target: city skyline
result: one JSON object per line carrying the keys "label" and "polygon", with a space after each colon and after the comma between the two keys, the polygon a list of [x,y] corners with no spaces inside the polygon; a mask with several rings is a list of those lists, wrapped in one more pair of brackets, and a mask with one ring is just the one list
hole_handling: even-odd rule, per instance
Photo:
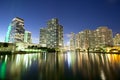
{"label": "city skyline", "polygon": [[[74,50],[79,49],[83,50],[84,49],[85,50],[89,48],[92,48],[90,49],[97,47],[95,48],[99,47],[103,48],[106,47],[110,47],[115,46],[117,45],[113,43],[113,35],[112,30],[105,26],[101,26],[99,27],[95,30],[85,30],[80,32],[76,34],[75,33],[71,33],[70,42],[70,50]],[[119,43],[118,36],[115,38],[114,39],[119,47]],[[117,35],[119,35],[118,33]]]}
{"label": "city skyline", "polygon": [[67,42],[67,34],[69,34],[71,32],[77,33],[86,29],[95,29],[100,26],[107,26],[111,29],[113,30],[113,34],[120,33],[119,29],[120,23],[119,24],[120,19],[120,15],[119,17],[120,12],[120,8],[119,1],[117,0],[103,0],[99,1],[93,0],[94,1],[82,0],[72,0],[68,2],[69,1],[60,0],[62,1],[54,0],[50,1],[46,0],[45,1],[41,0],[37,1],[39,0],[32,1],[34,0],[29,1],[29,3],[28,4],[28,0],[1,0],[0,3],[0,8],[2,12],[1,11],[0,20],[1,33],[0,36],[0,42],[5,40],[5,37],[9,24],[14,17],[19,17],[24,19],[25,23],[25,29],[29,31],[31,31],[32,35],[33,43],[39,43],[39,29],[45,26],[47,21],[53,18],[58,18],[60,22],[64,27],[65,43]]}

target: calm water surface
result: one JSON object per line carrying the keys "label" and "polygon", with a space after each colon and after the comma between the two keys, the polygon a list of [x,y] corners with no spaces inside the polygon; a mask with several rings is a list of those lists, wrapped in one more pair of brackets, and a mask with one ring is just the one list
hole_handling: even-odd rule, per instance
{"label": "calm water surface", "polygon": [[120,80],[120,55],[116,54],[98,54],[92,53],[88,54],[86,53],[82,53],[76,52],[78,53],[72,52],[68,52],[64,54],[62,53],[40,53],[26,54],[8,55],[1,55],[0,58],[0,79],[11,80]]}

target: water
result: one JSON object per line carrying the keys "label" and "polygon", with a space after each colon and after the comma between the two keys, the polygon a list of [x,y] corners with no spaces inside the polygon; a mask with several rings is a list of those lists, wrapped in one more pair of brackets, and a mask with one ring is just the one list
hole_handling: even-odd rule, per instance
{"label": "water", "polygon": [[68,52],[64,54],[62,53],[41,53],[25,54],[7,55],[1,55],[0,58],[0,79],[13,80],[120,80],[120,55],[116,54],[98,54],[92,53],[88,54],[86,53],[82,53],[76,52],[78,53],[72,52]]}

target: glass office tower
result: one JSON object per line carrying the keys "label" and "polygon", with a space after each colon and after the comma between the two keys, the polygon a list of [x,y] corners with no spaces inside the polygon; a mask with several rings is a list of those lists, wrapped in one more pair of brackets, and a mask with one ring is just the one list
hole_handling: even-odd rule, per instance
{"label": "glass office tower", "polygon": [[18,17],[17,17],[13,19],[8,28],[8,30],[5,38],[5,42],[10,42],[14,43],[19,42],[24,42],[24,31],[25,33],[24,25],[24,20]]}

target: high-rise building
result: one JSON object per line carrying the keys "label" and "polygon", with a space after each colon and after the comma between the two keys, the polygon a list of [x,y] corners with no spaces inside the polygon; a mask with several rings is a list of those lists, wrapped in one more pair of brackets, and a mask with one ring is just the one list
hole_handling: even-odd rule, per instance
{"label": "high-rise building", "polygon": [[17,17],[13,19],[8,28],[8,30],[5,38],[5,42],[10,42],[14,43],[19,42],[24,42],[24,31],[25,33],[24,25],[24,20],[18,17]]}
{"label": "high-rise building", "polygon": [[[74,44],[75,42],[75,47],[73,48],[78,49],[80,49],[80,36],[81,35],[77,34],[75,36],[76,39],[73,40],[75,41]],[[71,45],[71,47],[72,47],[72,46]]]}
{"label": "high-rise building", "polygon": [[116,34],[114,38],[113,37],[114,46],[120,46],[120,34]]}
{"label": "high-rise building", "polygon": [[24,36],[24,42],[27,43],[31,43],[32,41],[31,36],[31,32],[27,31],[25,31]]}
{"label": "high-rise building", "polygon": [[79,42],[76,42],[81,50],[82,48],[83,50],[84,44],[84,39],[85,35],[84,37],[84,31],[82,31],[78,33],[79,37],[79,41],[78,39]]}
{"label": "high-rise building", "polygon": [[90,30],[84,30],[83,33],[84,34],[79,36],[82,38],[81,45],[82,43],[81,48],[88,49],[90,46],[91,48],[94,47],[95,44],[94,39],[95,39],[94,35],[94,31]]}
{"label": "high-rise building", "polygon": [[107,29],[109,28],[105,26],[100,26],[102,27],[98,27],[95,32],[95,38],[96,36],[95,43],[96,41],[96,46],[106,47],[107,46],[113,46],[113,34],[111,29]]}
{"label": "high-rise building", "polygon": [[94,39],[95,39],[94,35],[94,31],[90,30],[86,30],[82,31],[77,34],[76,35],[75,43],[76,45],[76,49],[86,49],[90,47],[91,47],[91,48],[95,46],[95,42]]}
{"label": "high-rise building", "polygon": [[62,26],[58,23],[58,19],[56,18],[54,18],[52,19],[47,22],[47,27],[45,28],[40,29],[40,44],[44,44],[47,46],[45,47],[52,48],[62,48],[63,46],[63,26]]}
{"label": "high-rise building", "polygon": [[75,33],[71,32],[70,35],[70,50],[75,50],[76,46],[76,42],[75,44],[76,40],[76,36]]}
{"label": "high-rise building", "polygon": [[47,36],[47,28],[41,28],[40,31],[40,37],[39,44],[44,47],[48,47],[46,46]]}

